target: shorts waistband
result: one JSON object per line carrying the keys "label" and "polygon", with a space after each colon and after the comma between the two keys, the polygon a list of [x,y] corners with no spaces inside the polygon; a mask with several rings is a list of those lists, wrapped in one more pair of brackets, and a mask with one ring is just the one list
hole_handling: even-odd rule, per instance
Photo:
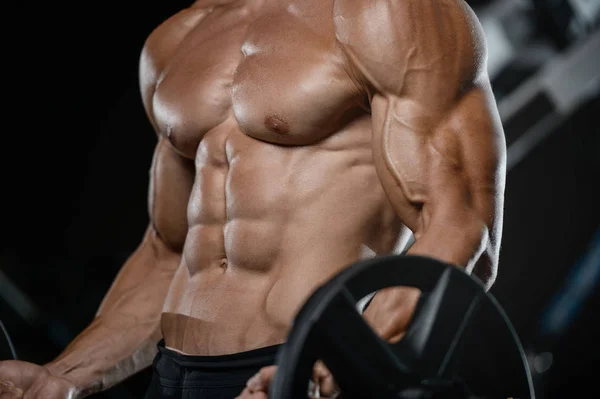
{"label": "shorts waistband", "polygon": [[281,345],[274,345],[236,353],[212,356],[208,355],[189,355],[176,352],[165,347],[164,338],[158,342],[158,347],[161,357],[168,358],[181,367],[203,370],[236,369],[263,367],[273,364],[276,355]]}

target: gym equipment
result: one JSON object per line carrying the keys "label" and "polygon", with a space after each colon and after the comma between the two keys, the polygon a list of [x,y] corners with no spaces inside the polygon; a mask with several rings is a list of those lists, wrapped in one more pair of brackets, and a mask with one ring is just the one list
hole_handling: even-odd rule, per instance
{"label": "gym equipment", "polygon": [[4,325],[0,319],[0,328],[1,332],[0,337],[0,360],[17,360],[17,355],[12,342]]}
{"label": "gym equipment", "polygon": [[[534,398],[533,386],[525,353],[516,332],[500,305],[476,278],[467,274],[463,269],[426,257],[392,255],[354,263],[316,290],[299,311],[287,340],[278,353],[277,360],[278,369],[269,396],[278,399],[306,398],[308,384],[315,361],[322,360],[332,373],[341,390],[341,398],[457,398],[502,397]],[[356,303],[368,294],[384,288],[403,285],[419,288],[423,294],[404,338],[396,344],[385,343],[366,323],[357,309]],[[486,337],[495,337],[491,343]]]}

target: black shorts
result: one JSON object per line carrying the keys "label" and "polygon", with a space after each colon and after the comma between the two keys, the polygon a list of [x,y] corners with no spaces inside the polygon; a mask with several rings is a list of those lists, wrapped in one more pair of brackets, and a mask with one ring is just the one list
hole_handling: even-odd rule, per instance
{"label": "black shorts", "polygon": [[263,367],[274,364],[277,351],[281,345],[265,347],[239,353],[217,356],[197,356],[185,355],[166,349],[162,340],[158,344],[159,351],[153,362],[153,375],[145,399],[233,399],[242,392],[248,380]]}

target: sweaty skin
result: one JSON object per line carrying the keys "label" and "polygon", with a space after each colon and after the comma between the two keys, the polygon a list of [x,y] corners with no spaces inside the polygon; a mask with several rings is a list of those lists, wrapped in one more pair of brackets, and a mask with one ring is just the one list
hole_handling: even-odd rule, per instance
{"label": "sweaty skin", "polygon": [[[489,288],[495,279],[501,235],[505,171],[505,141],[486,70],[485,38],[474,14],[462,0],[199,0],[155,28],[146,41],[140,60],[140,83],[143,102],[158,138],[150,174],[149,207],[150,223],[142,243],[121,270],[90,326],[54,361],[42,368],[45,377],[30,381],[42,371],[29,371],[33,365],[16,362],[0,362],[0,380],[11,381],[17,388],[64,397],[47,387],[68,380],[73,396],[82,397],[111,386],[150,364],[157,340],[164,336],[166,347],[186,354],[221,355],[284,342],[296,312],[317,286],[360,258],[398,252],[404,248],[412,231],[416,240],[407,253],[430,256],[474,272]],[[364,316],[377,332],[388,341],[399,340],[408,322],[418,293],[415,289],[397,288],[379,291]]]}

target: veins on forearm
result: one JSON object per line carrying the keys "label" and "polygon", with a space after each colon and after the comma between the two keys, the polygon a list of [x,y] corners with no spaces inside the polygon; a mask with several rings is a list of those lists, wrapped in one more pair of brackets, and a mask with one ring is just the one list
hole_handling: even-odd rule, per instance
{"label": "veins on forearm", "polygon": [[[136,326],[130,324],[116,339],[113,329],[114,325],[104,325],[100,320],[96,320],[69,345],[58,358],[44,366],[53,374],[64,378],[72,382],[79,390],[80,398],[104,390],[146,367],[150,365],[156,351],[157,331],[150,329],[146,322]],[[123,339],[124,335],[130,339]]]}

